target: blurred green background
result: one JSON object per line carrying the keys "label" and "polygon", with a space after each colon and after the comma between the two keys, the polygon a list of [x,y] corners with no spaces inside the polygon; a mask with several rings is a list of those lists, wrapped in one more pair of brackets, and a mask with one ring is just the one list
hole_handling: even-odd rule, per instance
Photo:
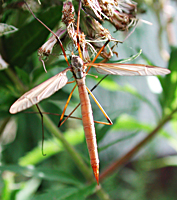
{"label": "blurred green background", "polygon": [[[119,57],[114,56],[110,61],[130,58],[142,49],[141,56],[130,62],[167,67],[171,70],[171,74],[163,77],[131,77],[109,76],[95,89],[93,93],[114,123],[111,127],[95,123],[100,161],[101,185],[97,187],[93,178],[81,120],[69,119],[61,128],[56,128],[60,117],[52,115],[44,115],[44,129],[45,133],[44,150],[46,156],[42,156],[42,126],[39,114],[31,114],[23,112],[13,115],[9,114],[9,109],[13,102],[25,92],[52,76],[63,70],[67,65],[57,47],[46,63],[47,73],[45,73],[37,55],[37,50],[46,40],[49,36],[49,32],[31,16],[30,12],[20,9],[20,1],[3,0],[1,4],[0,11],[1,23],[15,26],[19,30],[5,35],[1,30],[0,45],[0,54],[8,64],[8,68],[2,69],[0,73],[0,168],[1,175],[0,180],[0,199],[5,200],[74,199],[95,199],[136,200],[157,199],[161,200],[176,199],[177,165],[177,138],[176,134],[177,128],[177,92],[176,85],[177,81],[176,12],[177,6],[175,1],[138,1],[138,18],[148,21],[153,25],[148,25],[141,20],[133,33],[123,44],[119,44],[115,51],[118,52]],[[34,6],[38,17],[53,30],[60,26],[62,6],[62,1],[42,1],[42,6],[38,4],[36,0]],[[43,111],[61,114],[68,96],[73,87],[71,83],[49,98],[43,101],[39,105]],[[123,40],[128,33],[122,32],[115,32],[115,28],[107,22],[102,23],[112,34],[117,40]],[[87,76],[87,87],[92,88],[102,76],[93,69],[89,73],[99,75],[97,79],[92,76]],[[70,113],[79,102],[78,92],[76,90],[67,109],[66,115]],[[104,117],[95,103],[91,100],[95,120],[105,121]],[[71,54],[67,38],[63,38],[62,42],[67,50],[67,56]],[[81,117],[79,108],[73,116]],[[5,65],[0,61],[1,69]],[[34,112],[35,107],[28,110]]]}

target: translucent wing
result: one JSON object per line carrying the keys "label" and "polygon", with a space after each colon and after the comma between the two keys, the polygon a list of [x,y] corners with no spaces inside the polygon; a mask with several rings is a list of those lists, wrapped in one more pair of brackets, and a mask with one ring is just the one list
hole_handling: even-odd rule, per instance
{"label": "translucent wing", "polygon": [[153,66],[138,64],[125,64],[119,63],[115,64],[97,63],[87,63],[86,66],[91,66],[95,67],[98,72],[102,74],[109,74],[126,76],[141,75],[139,76],[156,75],[163,75],[171,73],[169,72],[171,71],[165,68]]}
{"label": "translucent wing", "polygon": [[50,96],[60,89],[65,86],[68,80],[66,73],[71,68],[68,68],[63,71],[47,80],[34,88],[27,92],[18,99],[10,108],[9,112],[13,114],[19,112],[28,108],[38,103],[42,100],[49,97]]}

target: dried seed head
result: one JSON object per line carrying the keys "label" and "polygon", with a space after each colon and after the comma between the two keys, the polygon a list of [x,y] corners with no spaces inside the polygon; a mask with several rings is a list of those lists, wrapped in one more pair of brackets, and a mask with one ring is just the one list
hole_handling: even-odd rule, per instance
{"label": "dried seed head", "polygon": [[75,17],[74,19],[75,14],[73,4],[72,6],[72,2],[68,1],[67,1],[63,3],[63,9],[62,14],[63,12],[62,18],[62,22],[64,22],[66,26],[70,25],[70,24],[75,22]]}
{"label": "dried seed head", "polygon": [[[54,47],[57,42],[57,40],[55,36],[53,35],[42,45],[43,46],[39,48],[38,52],[38,56],[40,56],[43,60],[43,57],[49,56],[51,54]],[[65,32],[67,30],[58,29],[59,30],[55,33],[60,39],[61,37]]]}
{"label": "dried seed head", "polygon": [[[91,52],[94,53],[95,53],[95,50],[98,51],[104,44],[106,40],[114,41],[116,45],[119,41],[112,37],[108,29],[106,29],[95,19],[93,17],[87,16],[87,17],[82,19],[83,23],[81,24],[87,24],[87,26],[82,26],[82,30],[83,30],[87,37],[86,41],[91,47],[92,45],[92,49],[94,49],[94,51]],[[107,46],[108,47],[104,49],[101,54],[102,57],[105,58],[110,59],[113,54],[111,49],[108,44]]]}
{"label": "dried seed head", "polygon": [[[73,42],[76,48],[77,46],[77,32],[75,28],[75,20],[74,16],[75,16],[74,8],[71,2],[67,1],[63,3],[63,9],[62,14],[63,12],[62,19],[62,20],[65,24],[66,25],[68,34],[70,38]],[[87,42],[86,42],[84,33],[79,32],[78,35],[79,39],[79,43],[81,47],[83,56],[83,60],[86,62],[89,62],[90,60],[89,53],[87,49]]]}
{"label": "dried seed head", "polygon": [[50,37],[39,49],[38,52],[38,56],[39,56],[43,59],[45,59],[45,57],[48,57],[52,52],[54,46],[57,42],[57,38],[56,40],[55,36]]}
{"label": "dried seed head", "polygon": [[[39,59],[42,63],[45,71],[47,72],[47,69],[46,71],[44,60],[47,60],[49,55],[51,54],[56,43],[58,42],[55,36],[53,35],[38,49],[38,53]],[[60,29],[55,33],[60,39],[62,36],[66,31],[64,28],[64,30]]]}
{"label": "dried seed head", "polygon": [[62,14],[63,12],[62,18],[62,22],[64,22],[67,28],[67,32],[69,36],[75,45],[77,44],[77,36],[75,28],[75,17],[74,19],[75,13],[74,8],[72,2],[68,1],[65,1],[63,4],[63,9]]}
{"label": "dried seed head", "polygon": [[85,23],[87,23],[87,26],[83,26],[82,29],[82,31],[83,29],[88,38],[91,38],[91,40],[103,40],[107,39],[112,40],[112,37],[109,31],[102,26],[97,20],[91,17],[86,17],[85,19]]}
{"label": "dried seed head", "polygon": [[88,43],[86,41],[84,33],[80,33],[82,34],[79,34],[79,43],[83,51],[82,50],[83,59],[85,62],[89,62],[90,60],[90,58],[88,50]]}
{"label": "dried seed head", "polygon": [[[94,13],[97,18],[102,20],[103,16],[109,20],[116,28],[118,30],[127,30],[130,26],[134,25],[135,19],[136,4],[130,0],[82,0],[84,8],[92,10],[92,14]],[[90,57],[98,51],[103,45],[105,41],[109,40],[115,42],[114,47],[119,41],[113,38],[108,30],[103,27],[97,20],[92,17],[87,12],[86,16],[84,12],[81,12],[82,23],[80,25],[78,35],[79,39],[79,43],[81,47],[84,61],[90,61]],[[77,49],[77,34],[75,21],[75,16],[74,7],[70,1],[66,1],[63,3],[62,20],[66,24],[68,34]],[[113,55],[112,48],[107,45],[106,49],[104,49],[100,55],[104,58],[108,59]],[[82,25],[85,24],[85,26]]]}
{"label": "dried seed head", "polygon": [[115,26],[117,30],[121,30],[123,31],[134,25],[136,21],[136,14],[135,16],[136,10],[136,3],[130,0],[116,0],[112,1],[104,0],[99,0],[100,6],[105,14],[109,17],[110,22]]}
{"label": "dried seed head", "polygon": [[87,8],[88,8],[92,11],[94,11],[92,12],[96,15],[95,16],[101,20],[102,20],[102,19],[101,15],[105,17],[106,18],[107,18],[102,11],[101,7],[100,6],[98,1],[96,0],[82,0],[83,5]]}
{"label": "dried seed head", "polygon": [[[90,50],[90,46],[91,47],[93,46],[89,45],[85,38],[85,34],[84,33],[80,33],[80,31],[78,35],[79,37],[79,43],[82,50],[83,59],[85,62],[89,62],[90,60],[90,58],[88,50],[88,45]],[[69,37],[71,38],[75,46],[76,48],[77,46],[77,32],[74,28],[73,26],[69,26],[67,29]]]}
{"label": "dried seed head", "polygon": [[[80,32],[78,33],[79,39],[79,43],[82,49],[83,58],[85,62],[89,62],[90,60],[89,54],[87,48],[87,42],[86,42],[84,33],[80,33]],[[70,23],[67,27],[67,31],[69,36],[73,43],[74,43],[75,47],[77,47],[77,32],[74,27],[73,23]]]}

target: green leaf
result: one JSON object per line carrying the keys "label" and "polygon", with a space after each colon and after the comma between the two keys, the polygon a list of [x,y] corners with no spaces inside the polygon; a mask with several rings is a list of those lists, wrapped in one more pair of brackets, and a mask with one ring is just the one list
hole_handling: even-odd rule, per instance
{"label": "green leaf", "polygon": [[132,85],[127,84],[123,86],[118,85],[118,84],[108,77],[109,78],[103,79],[105,80],[101,82],[100,85],[101,86],[106,89],[112,91],[120,91],[129,93],[137,98],[142,101],[146,103],[152,110],[154,114],[157,119],[161,119],[160,118],[159,114],[156,108],[151,102],[151,101],[139,93],[138,92]]}
{"label": "green leaf", "polygon": [[14,174],[10,173],[6,173],[5,177],[4,175],[3,178],[3,186],[1,194],[3,198],[1,199],[4,200],[11,200],[11,198],[12,192],[11,187],[14,183]]}
{"label": "green leaf", "polygon": [[17,165],[2,165],[4,166],[0,166],[0,170],[3,172],[4,171],[9,171],[13,172],[17,174],[20,174],[26,177],[32,177],[36,179],[41,179],[51,181],[57,181],[61,183],[68,184],[77,185],[77,186],[81,184],[73,175],[65,171],[57,169],[53,169],[44,167],[37,167],[30,165],[26,167],[24,167]]}
{"label": "green leaf", "polygon": [[37,196],[32,198],[31,200],[47,200],[51,199],[60,200],[77,200],[81,199],[83,200],[90,195],[91,195],[96,191],[95,186],[96,188],[96,184],[95,183],[87,186],[85,186],[79,189],[71,187],[62,188],[57,190],[58,191],[52,190],[54,191],[49,191],[41,195],[37,195]]}
{"label": "green leaf", "polygon": [[[29,56],[35,51],[43,44],[50,32],[42,25],[36,20],[35,19],[25,25],[12,35],[12,37],[5,38],[3,41],[3,45],[6,52],[6,61],[13,66],[17,66],[22,67],[24,64],[28,56]],[[40,20],[44,22],[46,25],[52,29],[54,28],[61,18],[62,11],[61,13],[62,6],[55,6],[57,7],[52,7],[45,12],[41,14],[38,16]]]}
{"label": "green leaf", "polygon": [[151,103],[151,101],[144,96],[139,93],[138,92],[134,87],[128,84],[127,85],[121,86],[119,86],[118,90],[120,91],[127,92],[138,98],[140,100],[146,103],[152,110],[154,114],[157,119],[161,119],[160,118],[158,111],[155,106]]}
{"label": "green leaf", "polygon": [[[119,87],[117,83],[113,80],[111,78],[107,77],[108,78],[104,79],[105,80],[101,82],[100,85],[102,87],[110,91],[117,91]],[[102,78],[98,78],[95,80],[99,82],[101,79]]]}
{"label": "green leaf", "polygon": [[118,63],[123,63],[132,61],[139,57],[142,53],[142,49],[140,49],[138,53],[128,58],[119,60]]}
{"label": "green leaf", "polygon": [[175,47],[173,47],[171,52],[170,57],[168,68],[170,71],[171,69],[171,74],[169,74],[163,78],[160,79],[162,85],[163,91],[163,98],[161,100],[162,106],[165,108],[175,109],[177,106],[177,57],[176,59],[177,52],[177,48]]}
{"label": "green leaf", "polygon": [[9,171],[14,172],[20,174],[26,174],[27,175],[26,171],[27,172],[26,168],[22,167],[18,165],[4,165],[0,166],[0,168],[1,172],[5,171]]}
{"label": "green leaf", "polygon": [[37,190],[41,183],[41,179],[33,178],[25,182],[25,184],[24,184],[22,189],[18,191],[16,195],[16,199],[21,200],[30,200],[32,196]]}
{"label": "green leaf", "polygon": [[[93,183],[93,184],[86,186],[78,190],[76,190],[78,191],[72,194],[66,198],[64,199],[67,200],[71,200],[71,199],[73,200],[84,199],[82,200],[87,199],[85,198],[95,193],[96,189],[96,183]],[[60,198],[63,199],[65,198]]]}
{"label": "green leaf", "polygon": [[[102,128],[99,128],[99,124],[95,124],[96,132],[97,142],[99,143],[105,136],[108,132],[110,130],[111,130],[113,125],[104,125],[100,127]],[[116,122],[116,118],[112,120],[113,124]]]}
{"label": "green leaf", "polygon": [[17,67],[15,67],[16,72],[20,80],[24,82],[23,83],[26,85],[29,85],[30,79],[29,78],[29,74],[27,73],[23,70]]}
{"label": "green leaf", "polygon": [[135,132],[125,137],[115,140],[112,142],[111,142],[108,144],[102,147],[100,147],[98,148],[99,152],[104,150],[110,147],[115,144],[120,142],[131,138],[137,135],[138,133],[138,131]]}
{"label": "green leaf", "polygon": [[[117,120],[113,127],[112,126],[112,130],[118,130],[116,131],[121,130],[130,130],[128,131],[137,130],[142,131],[149,132],[153,130],[154,126],[146,123],[141,122],[137,120],[131,116],[124,114],[122,114]],[[165,137],[168,138],[172,137],[164,130],[162,128],[159,132]]]}
{"label": "green leaf", "polygon": [[51,168],[37,167],[39,168],[36,168],[33,172],[33,176],[44,179],[50,181],[59,181],[60,183],[76,185],[80,185],[81,183],[70,173],[66,172],[62,170],[56,169],[52,169],[51,171]]}
{"label": "green leaf", "polygon": [[[46,156],[43,156],[41,150],[41,144],[37,147],[32,150],[23,157],[22,156],[19,160],[19,165],[24,166],[30,165],[34,165],[39,163],[54,155],[64,150],[61,142],[55,139],[47,141],[44,141],[44,151],[46,154]],[[70,144],[75,145],[82,143],[84,140],[84,134],[83,129],[78,130],[78,129],[76,130],[71,130],[67,132],[64,134],[67,140]]]}
{"label": "green leaf", "polygon": [[[110,60],[106,62],[108,63],[122,63],[129,62],[134,60],[140,56],[142,52],[141,48],[138,53],[132,56],[131,56],[128,58],[116,60]],[[97,63],[101,62],[103,60],[101,59],[97,59],[96,62]]]}
{"label": "green leaf", "polygon": [[62,151],[63,151],[63,149],[62,144],[55,140],[48,141],[44,140],[44,151],[46,155],[47,156],[44,156],[42,155],[41,144],[30,151],[24,156],[20,158],[18,163],[22,166],[33,165],[40,163],[45,160],[54,155]]}
{"label": "green leaf", "polygon": [[119,117],[113,127],[112,130],[135,130],[139,129],[142,130],[142,129],[147,131],[151,131],[153,127],[151,125],[145,124],[142,123],[138,121],[134,118],[128,115],[124,114],[123,114],[120,116]]}
{"label": "green leaf", "polygon": [[177,156],[175,155],[171,156],[169,156],[162,158],[156,159],[151,161],[141,162],[141,166],[144,170],[148,170],[148,171],[157,169],[161,168],[172,167],[177,167]]}
{"label": "green leaf", "polygon": [[71,196],[72,194],[77,192],[77,188],[69,187],[66,188],[62,187],[64,188],[60,188],[56,190],[49,190],[48,192],[42,193],[44,194],[34,196],[31,200],[46,200],[53,199],[57,200],[66,199],[66,198]]}

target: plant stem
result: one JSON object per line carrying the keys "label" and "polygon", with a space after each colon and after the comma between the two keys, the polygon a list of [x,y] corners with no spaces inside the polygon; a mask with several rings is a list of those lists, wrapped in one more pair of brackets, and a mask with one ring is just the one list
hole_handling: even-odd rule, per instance
{"label": "plant stem", "polygon": [[[73,160],[76,164],[77,166],[84,176],[89,182],[93,182],[95,181],[93,175],[91,168],[88,168],[88,167],[85,163],[82,158],[72,145],[65,139],[64,135],[60,132],[59,128],[55,125],[47,115],[46,114],[43,118],[43,121],[45,126],[56,138],[60,140],[64,147],[70,155]],[[109,200],[109,197],[107,193],[100,187],[102,186],[98,186],[99,188],[100,189],[96,190],[96,194],[98,195],[101,200]],[[37,111],[38,113],[37,107],[33,107],[36,113]],[[42,113],[44,112],[40,105],[40,110]],[[38,116],[40,116],[39,114]]]}
{"label": "plant stem", "polygon": [[171,120],[172,116],[177,112],[177,108],[174,110],[159,123],[155,129],[150,132],[146,138],[145,138],[140,142],[132,149],[126,154],[121,158],[119,159],[115,162],[110,165],[106,170],[101,173],[100,177],[100,181],[107,177],[107,176],[111,174],[115,171],[121,166],[123,165],[141,149],[147,142],[155,136],[158,132],[167,122]]}
{"label": "plant stem", "polygon": [[100,185],[96,187],[98,188],[97,189],[96,194],[98,195],[100,199],[105,200],[110,200],[109,196],[103,189]]}
{"label": "plant stem", "polygon": [[10,77],[12,81],[15,85],[22,93],[25,92],[26,89],[22,82],[20,81],[18,77],[13,71],[10,67],[5,70],[5,71],[9,77]]}
{"label": "plant stem", "polygon": [[10,120],[10,117],[8,117],[4,119],[1,124],[0,131],[0,140],[2,135],[2,134],[6,126]]}
{"label": "plant stem", "polygon": [[[44,122],[43,120],[45,126],[48,130],[50,132],[58,139],[61,141],[64,147],[71,156],[74,161],[77,165],[80,170],[88,181],[92,181],[94,180],[91,171],[84,162],[82,158],[81,158],[79,154],[73,147],[65,138],[64,136],[59,129],[46,114],[43,118]],[[37,113],[38,111],[36,107],[35,106],[34,109]],[[43,114],[43,111],[41,107],[40,105],[40,109]]]}

